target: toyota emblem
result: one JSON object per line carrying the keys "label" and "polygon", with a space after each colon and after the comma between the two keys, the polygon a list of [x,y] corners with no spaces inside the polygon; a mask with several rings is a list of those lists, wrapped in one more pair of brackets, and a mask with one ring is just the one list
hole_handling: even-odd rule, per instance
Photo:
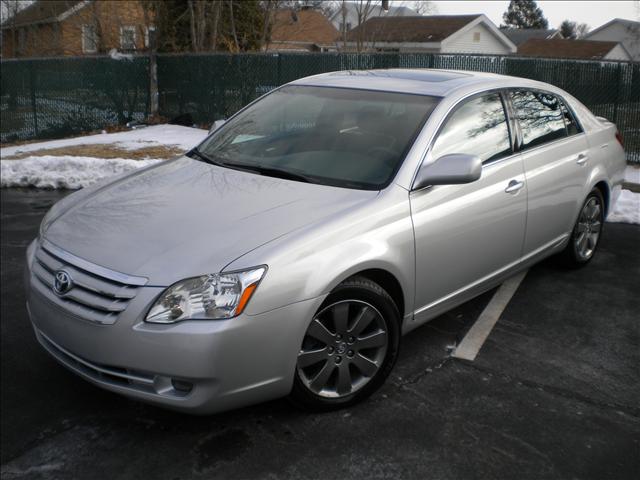
{"label": "toyota emblem", "polygon": [[66,271],[62,270],[57,270],[54,275],[54,283],[53,288],[54,292],[58,295],[63,295],[67,293],[72,288],[73,284],[71,277]]}

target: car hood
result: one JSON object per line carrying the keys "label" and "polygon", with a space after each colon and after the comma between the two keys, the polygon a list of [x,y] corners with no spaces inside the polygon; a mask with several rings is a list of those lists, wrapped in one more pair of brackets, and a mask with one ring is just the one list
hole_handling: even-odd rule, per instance
{"label": "car hood", "polygon": [[66,251],[98,265],[127,274],[147,277],[150,285],[167,286],[182,278],[217,272],[243,254],[288,233],[375,197],[378,192],[356,190],[297,182],[219,167],[185,157],[177,159],[120,179],[70,203],[45,229],[44,238]]}

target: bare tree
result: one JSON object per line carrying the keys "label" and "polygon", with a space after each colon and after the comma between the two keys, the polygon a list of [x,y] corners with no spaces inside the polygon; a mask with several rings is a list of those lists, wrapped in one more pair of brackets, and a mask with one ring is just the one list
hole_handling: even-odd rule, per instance
{"label": "bare tree", "polygon": [[[12,50],[7,54],[13,57],[17,56],[17,50],[16,46],[17,40],[17,30],[15,20],[16,15],[21,8],[21,2],[18,0],[1,0],[0,21],[4,26],[7,22],[8,28],[6,30],[11,36],[8,42]],[[5,39],[5,32],[1,32],[3,45],[1,47],[4,52],[5,47],[4,42],[9,39]]]}
{"label": "bare tree", "polygon": [[270,38],[270,32],[273,25],[274,18],[275,14],[280,7],[284,2],[277,0],[264,0],[262,3],[263,13],[263,25],[262,32],[260,38],[260,49],[265,51],[268,47],[268,45]]}
{"label": "bare tree", "polygon": [[412,3],[411,7],[417,14],[422,16],[425,15],[432,15],[438,12],[437,6],[431,1],[425,0],[419,0]]}
{"label": "bare tree", "polygon": [[577,38],[578,39],[584,38],[585,35],[589,32],[590,28],[589,24],[583,23],[578,23],[575,28],[576,39]]}

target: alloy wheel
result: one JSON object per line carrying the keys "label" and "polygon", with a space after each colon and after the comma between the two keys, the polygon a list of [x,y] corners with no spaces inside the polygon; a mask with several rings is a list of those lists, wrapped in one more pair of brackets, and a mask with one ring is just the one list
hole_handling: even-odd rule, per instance
{"label": "alloy wheel", "polygon": [[602,206],[600,200],[595,196],[591,196],[583,207],[576,225],[576,232],[574,236],[575,240],[575,249],[579,257],[583,260],[587,260],[593,255],[599,239],[602,227],[603,215]]}
{"label": "alloy wheel", "polygon": [[388,334],[386,324],[380,312],[371,304],[358,300],[344,300],[330,305],[320,311],[313,319],[306,333],[297,360],[297,370],[300,378],[309,390],[322,397],[337,398],[348,396],[363,388],[375,375],[383,364],[388,346]]}

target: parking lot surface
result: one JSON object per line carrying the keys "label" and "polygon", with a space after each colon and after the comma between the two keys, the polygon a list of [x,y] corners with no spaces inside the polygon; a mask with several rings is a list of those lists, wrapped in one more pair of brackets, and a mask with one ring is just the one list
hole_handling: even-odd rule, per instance
{"label": "parking lot surface", "polygon": [[465,304],[404,337],[399,361],[387,382],[369,401],[350,409],[324,414],[305,413],[280,400],[214,416],[194,417],[140,404],[94,387],[57,364],[37,344],[26,315],[22,285],[24,251],[49,206],[65,194],[58,192],[2,189],[1,274],[1,471],[3,479],[147,479],[232,478],[298,479],[302,478],[539,479],[636,479],[640,469],[640,226],[607,224],[598,255],[587,268],[568,272],[548,260],[530,270],[473,363],[452,358],[449,350],[460,341],[491,298],[492,292]]}

